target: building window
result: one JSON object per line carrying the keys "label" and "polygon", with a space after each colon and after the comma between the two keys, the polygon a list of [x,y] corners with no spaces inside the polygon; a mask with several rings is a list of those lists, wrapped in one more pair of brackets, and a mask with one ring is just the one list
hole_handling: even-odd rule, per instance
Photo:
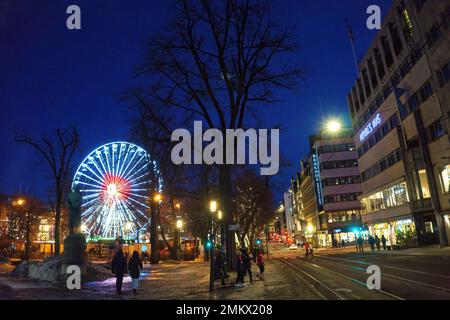
{"label": "building window", "polygon": [[379,78],[381,79],[384,77],[385,73],[384,67],[382,59],[382,56],[379,49],[375,49],[374,52],[375,60],[377,68]]}
{"label": "building window", "polygon": [[450,165],[446,165],[441,171],[440,176],[443,192],[444,193],[450,193]]}
{"label": "building window", "polygon": [[393,42],[394,51],[397,56],[402,52],[403,48],[403,47],[399,34],[397,27],[394,22],[389,24],[389,29]]}
{"label": "building window", "polygon": [[387,188],[381,191],[368,196],[362,199],[363,204],[367,213],[369,213],[387,209],[388,208],[400,206],[408,203],[409,199],[408,197],[406,184],[404,181],[403,183]]}
{"label": "building window", "polygon": [[447,83],[450,79],[450,61],[444,65],[440,71],[440,76],[441,86],[442,86]]}
{"label": "building window", "polygon": [[429,127],[430,141],[435,141],[439,139],[447,134],[447,132],[444,125],[442,120],[440,120],[434,123]]}
{"label": "building window", "polygon": [[387,169],[391,167],[397,163],[402,160],[402,156],[400,150],[397,150],[385,158],[380,161],[379,162],[362,173],[361,178],[362,176],[362,181],[364,182],[376,176]]}
{"label": "building window", "polygon": [[[431,196],[428,181],[426,174],[426,170],[424,168],[423,170],[419,170],[418,174],[419,176],[420,185],[423,198],[423,199],[427,199],[431,198]],[[419,193],[417,195],[419,199],[422,198]]]}
{"label": "building window", "polygon": [[422,102],[425,102],[433,93],[433,88],[430,81],[428,81],[421,89],[420,91],[421,97]]}
{"label": "building window", "polygon": [[441,36],[441,32],[439,27],[440,26],[434,25],[433,26],[427,34],[427,35],[428,46],[432,47]]}
{"label": "building window", "polygon": [[393,58],[389,43],[387,37],[381,37],[381,42],[385,58],[385,61],[388,68],[392,65],[394,61]]}

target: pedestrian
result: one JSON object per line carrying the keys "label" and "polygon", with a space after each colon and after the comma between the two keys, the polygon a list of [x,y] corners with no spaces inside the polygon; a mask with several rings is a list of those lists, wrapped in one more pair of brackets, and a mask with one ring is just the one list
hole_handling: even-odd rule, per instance
{"label": "pedestrian", "polygon": [[341,241],[341,245],[342,249],[345,249],[346,243],[345,245],[345,241],[343,238]]}
{"label": "pedestrian", "polygon": [[252,272],[251,268],[252,266],[252,260],[249,255],[248,252],[247,248],[242,248],[242,253],[244,269],[244,277],[247,272],[249,274],[250,282],[251,283],[253,283]]}
{"label": "pedestrian", "polygon": [[128,267],[129,273],[132,279],[132,286],[133,294],[137,294],[138,284],[139,286],[139,280],[140,274],[143,268],[143,265],[141,260],[137,251],[134,251],[128,263]]}
{"label": "pedestrian", "polygon": [[313,257],[314,247],[313,248],[313,243],[310,243],[309,246],[309,256]]}
{"label": "pedestrian", "polygon": [[125,257],[121,248],[119,248],[113,258],[111,266],[112,272],[116,277],[116,292],[121,295],[122,290],[123,278],[126,273],[127,265]]}
{"label": "pedestrian", "polygon": [[375,235],[375,242],[377,249],[377,251],[380,251],[381,245],[381,241],[379,237],[377,236],[379,235]]}
{"label": "pedestrian", "polygon": [[309,250],[310,246],[308,242],[309,241],[305,241],[304,245],[305,251],[305,256],[307,257],[309,254]]}
{"label": "pedestrian", "polygon": [[243,285],[245,273],[244,272],[244,268],[243,259],[241,251],[238,250],[237,252],[236,259],[236,268],[237,274],[236,283],[236,287],[241,288]]}
{"label": "pedestrian", "polygon": [[384,235],[384,233],[381,238],[381,242],[383,247],[383,250],[387,250],[387,240]]}
{"label": "pedestrian", "polygon": [[370,234],[368,241],[371,248],[372,253],[374,250],[375,252],[375,238],[371,235]]}
{"label": "pedestrian", "polygon": [[216,253],[215,262],[215,268],[216,274],[215,279],[221,279],[222,286],[223,285],[225,285],[225,276],[224,263],[223,252],[220,250],[219,249]]}
{"label": "pedestrian", "polygon": [[363,240],[362,236],[359,236],[357,240],[357,251],[363,253],[364,251],[364,238]]}
{"label": "pedestrian", "polygon": [[262,251],[259,251],[257,255],[257,265],[259,269],[259,273],[258,277],[260,280],[264,280],[264,277],[265,265]]}

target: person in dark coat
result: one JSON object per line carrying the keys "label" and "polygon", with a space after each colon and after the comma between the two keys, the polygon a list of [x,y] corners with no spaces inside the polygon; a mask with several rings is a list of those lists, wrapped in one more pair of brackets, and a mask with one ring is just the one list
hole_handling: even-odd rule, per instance
{"label": "person in dark coat", "polygon": [[370,234],[368,241],[371,248],[371,251],[375,251],[375,238],[371,235]]}
{"label": "person in dark coat", "polygon": [[243,262],[244,268],[244,274],[249,273],[250,283],[253,283],[252,272],[251,268],[252,264],[252,260],[249,255],[248,250],[245,248],[243,248],[242,251]]}
{"label": "person in dark coat", "polygon": [[237,251],[236,260],[236,270],[237,274],[236,283],[236,287],[242,287],[244,281],[245,271],[243,260],[243,256],[241,252],[242,251]]}
{"label": "person in dark coat", "polygon": [[141,260],[137,251],[134,251],[130,260],[129,259],[128,267],[129,273],[132,279],[132,284],[133,294],[136,294],[138,289],[140,273],[143,269],[143,265]]}
{"label": "person in dark coat", "polygon": [[216,253],[215,262],[215,269],[216,275],[215,279],[221,279],[222,286],[223,285],[225,285],[225,269],[223,252],[220,250],[219,249]]}
{"label": "person in dark coat", "polygon": [[375,242],[377,249],[377,251],[380,251],[381,245],[381,241],[379,237],[377,236],[379,235],[375,235]]}
{"label": "person in dark coat", "polygon": [[383,250],[387,250],[387,240],[384,235],[384,233],[381,238],[381,242],[383,247]]}
{"label": "person in dark coat", "polygon": [[363,253],[364,251],[364,240],[362,236],[359,236],[357,239],[357,252]]}
{"label": "person in dark coat", "polygon": [[113,258],[111,266],[112,272],[116,277],[116,292],[121,295],[122,290],[123,278],[126,273],[127,269],[127,265],[125,257],[123,253],[122,249],[118,249],[116,253]]}

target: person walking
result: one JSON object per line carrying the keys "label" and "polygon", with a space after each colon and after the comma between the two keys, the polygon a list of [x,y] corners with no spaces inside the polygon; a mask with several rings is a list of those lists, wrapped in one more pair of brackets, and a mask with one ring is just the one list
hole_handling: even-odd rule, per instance
{"label": "person walking", "polygon": [[372,253],[374,250],[375,252],[375,240],[373,236],[371,235],[370,234],[368,241],[371,248]]}
{"label": "person walking", "polygon": [[216,253],[215,262],[215,267],[216,275],[215,279],[219,278],[221,281],[222,285],[225,285],[225,276],[223,252],[220,250],[219,249]]}
{"label": "person walking", "polygon": [[143,268],[143,265],[141,260],[137,251],[134,251],[128,263],[128,267],[129,273],[132,279],[132,286],[133,294],[137,294],[137,290],[139,285],[139,282],[140,274]]}
{"label": "person walking", "polygon": [[236,269],[237,275],[236,282],[235,286],[239,288],[243,286],[244,278],[245,274],[244,272],[244,268],[243,259],[241,251],[238,250],[237,252],[236,259]]}
{"label": "person walking", "polygon": [[253,284],[252,272],[251,268],[252,264],[252,260],[249,255],[247,248],[243,248],[242,251],[243,262],[244,268],[244,276],[247,272],[249,274],[250,282],[251,283]]}
{"label": "person walking", "polygon": [[258,277],[260,280],[264,280],[264,277],[265,265],[262,251],[259,251],[257,255],[257,265],[259,269],[259,273]]}
{"label": "person walking", "polygon": [[304,245],[305,251],[305,256],[307,257],[309,254],[309,250],[310,246],[308,242],[309,241],[305,241]]}
{"label": "person walking", "polygon": [[122,290],[123,278],[126,273],[127,269],[127,265],[125,257],[121,248],[119,249],[118,249],[113,258],[111,266],[112,273],[116,276],[116,290],[117,294],[121,294]]}
{"label": "person walking", "polygon": [[345,245],[345,241],[343,238],[341,241],[341,248],[344,249],[345,249],[346,243]]}
{"label": "person walking", "polygon": [[377,249],[377,251],[380,251],[381,245],[381,241],[379,237],[377,236],[379,235],[375,235],[375,242]]}
{"label": "person walking", "polygon": [[361,235],[357,238],[357,252],[363,253],[364,251],[364,240]]}
{"label": "person walking", "polygon": [[384,251],[387,250],[387,240],[384,235],[384,233],[381,238],[381,241],[383,248]]}
{"label": "person walking", "polygon": [[309,254],[308,254],[309,256],[313,257],[314,250],[313,243],[310,243],[309,246]]}

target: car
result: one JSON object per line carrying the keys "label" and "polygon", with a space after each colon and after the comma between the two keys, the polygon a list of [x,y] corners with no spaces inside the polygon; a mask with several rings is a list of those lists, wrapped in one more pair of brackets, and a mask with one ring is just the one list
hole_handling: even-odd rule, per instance
{"label": "car", "polygon": [[289,250],[298,250],[298,246],[296,244],[292,244],[289,246]]}

